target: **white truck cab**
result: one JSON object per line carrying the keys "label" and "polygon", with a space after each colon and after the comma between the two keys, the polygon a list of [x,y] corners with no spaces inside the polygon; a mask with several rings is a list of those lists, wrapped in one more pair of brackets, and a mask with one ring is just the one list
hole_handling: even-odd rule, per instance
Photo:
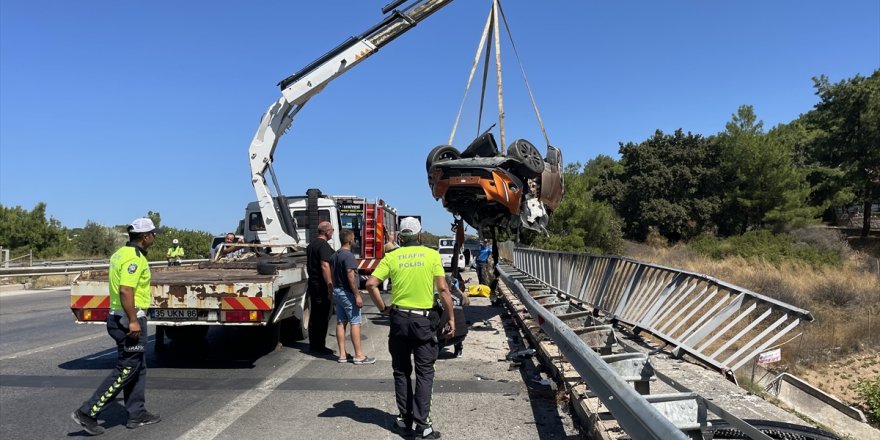
{"label": "white truck cab", "polygon": [[[289,210],[296,226],[297,233],[299,240],[296,244],[304,248],[309,243],[309,230],[316,230],[317,224],[323,221],[329,221],[333,225],[334,231],[333,235],[328,242],[335,251],[340,247],[338,232],[340,227],[338,210],[334,199],[326,196],[320,196],[316,198],[317,215],[315,225],[310,224],[308,212],[308,196],[296,196],[294,197],[287,197]],[[257,201],[247,204],[242,231],[245,241],[249,243],[269,243],[263,216]]]}

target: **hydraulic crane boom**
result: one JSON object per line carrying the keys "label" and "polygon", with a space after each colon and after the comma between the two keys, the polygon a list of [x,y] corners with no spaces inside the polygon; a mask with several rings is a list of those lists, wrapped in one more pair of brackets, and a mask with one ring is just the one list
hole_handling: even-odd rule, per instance
{"label": "hydraulic crane boom", "polygon": [[[395,9],[408,0],[397,0],[383,8],[383,13],[391,12],[386,18],[360,35],[350,38],[300,71],[280,82],[282,97],[271,105],[263,116],[249,149],[249,157],[253,184],[264,221],[269,242],[264,244],[271,246],[274,252],[282,252],[284,248],[302,244],[299,238],[284,195],[281,191],[272,167],[273,157],[279,139],[290,126],[295,116],[312,97],[321,91],[326,85],[435,12],[453,0],[418,0],[402,10]],[[275,188],[275,197],[266,183],[266,171],[271,175]]]}

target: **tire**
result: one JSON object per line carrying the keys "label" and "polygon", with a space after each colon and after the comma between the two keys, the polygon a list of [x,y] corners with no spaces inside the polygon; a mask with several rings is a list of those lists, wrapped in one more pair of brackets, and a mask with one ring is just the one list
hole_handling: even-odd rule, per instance
{"label": "tire", "polygon": [[306,191],[307,199],[307,219],[308,223],[307,228],[307,238],[308,242],[314,241],[318,234],[318,226],[320,222],[318,207],[318,198],[322,196],[321,190],[313,188]]}
{"label": "tire", "polygon": [[296,267],[296,263],[291,258],[285,257],[269,257],[258,260],[257,265],[257,272],[261,275],[275,275],[279,269],[287,269]]}
{"label": "tire", "polygon": [[439,162],[459,159],[461,156],[460,152],[454,147],[450,145],[440,145],[431,150],[427,156],[426,165],[426,171],[429,171],[432,165]]}
{"label": "tire", "polygon": [[306,333],[299,320],[295,317],[291,317],[283,320],[279,323],[281,332],[281,342],[287,344],[287,343],[300,341],[306,339]]}
{"label": "tire", "polygon": [[561,166],[562,162],[562,155],[559,149],[552,146],[548,146],[547,156],[546,154],[545,160],[549,165],[554,166]]}
{"label": "tire", "polygon": [[516,168],[515,172],[526,179],[535,178],[541,175],[544,169],[544,161],[537,149],[528,141],[524,139],[518,139],[508,147],[507,156],[518,161],[520,165]]}
{"label": "tire", "polygon": [[301,320],[297,320],[300,331],[303,335],[307,335],[311,312],[311,302],[308,294],[306,294],[303,305],[302,318]]}
{"label": "tire", "polygon": [[[763,433],[774,439],[795,440],[841,440],[837,435],[814,428],[806,426],[797,425],[781,422],[762,420],[752,420],[746,419],[745,422],[753,426]],[[713,439],[747,439],[750,438],[738,429],[729,425],[729,423],[723,420],[711,420]]]}

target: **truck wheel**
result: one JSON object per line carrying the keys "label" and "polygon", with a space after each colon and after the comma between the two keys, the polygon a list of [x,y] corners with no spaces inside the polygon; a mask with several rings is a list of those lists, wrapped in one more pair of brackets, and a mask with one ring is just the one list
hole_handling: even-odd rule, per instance
{"label": "truck wheel", "polygon": [[281,334],[281,342],[286,343],[300,341],[306,339],[306,333],[303,328],[299,319],[294,317],[290,317],[279,322]]}
{"label": "truck wheel", "polygon": [[450,160],[455,160],[460,158],[460,152],[454,147],[450,145],[440,145],[431,150],[427,156],[426,165],[426,171],[429,171],[432,165],[439,162]]}
{"label": "truck wheel", "polygon": [[516,159],[520,164],[515,171],[523,177],[527,179],[531,178],[535,178],[541,175],[544,169],[544,161],[537,149],[528,141],[524,139],[518,139],[509,146],[507,154],[510,158]]}
{"label": "truck wheel", "polygon": [[275,275],[279,269],[286,269],[295,267],[296,263],[292,257],[268,257],[258,260],[257,265],[257,272],[261,275]]}
{"label": "truck wheel", "polygon": [[307,293],[304,299],[302,318],[298,324],[299,330],[303,336],[308,334],[308,328],[310,320],[311,310],[311,301]]}

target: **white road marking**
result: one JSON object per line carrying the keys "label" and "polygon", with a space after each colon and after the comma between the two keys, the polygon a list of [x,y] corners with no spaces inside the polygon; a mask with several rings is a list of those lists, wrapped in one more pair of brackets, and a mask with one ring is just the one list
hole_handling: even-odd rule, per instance
{"label": "white road marking", "polygon": [[209,440],[215,438],[242,416],[262,401],[282,383],[297,373],[311,360],[306,356],[302,356],[297,359],[290,360],[286,364],[279,368],[254,388],[232,398],[228,404],[216,411],[212,415],[178,438],[180,440]]}
{"label": "white road marking", "polygon": [[0,360],[6,360],[26,356],[51,350],[78,343],[90,340],[105,336],[107,333],[97,333],[99,334],[90,335],[77,338],[58,343],[47,345],[32,349],[17,352],[4,356],[0,356]]}

